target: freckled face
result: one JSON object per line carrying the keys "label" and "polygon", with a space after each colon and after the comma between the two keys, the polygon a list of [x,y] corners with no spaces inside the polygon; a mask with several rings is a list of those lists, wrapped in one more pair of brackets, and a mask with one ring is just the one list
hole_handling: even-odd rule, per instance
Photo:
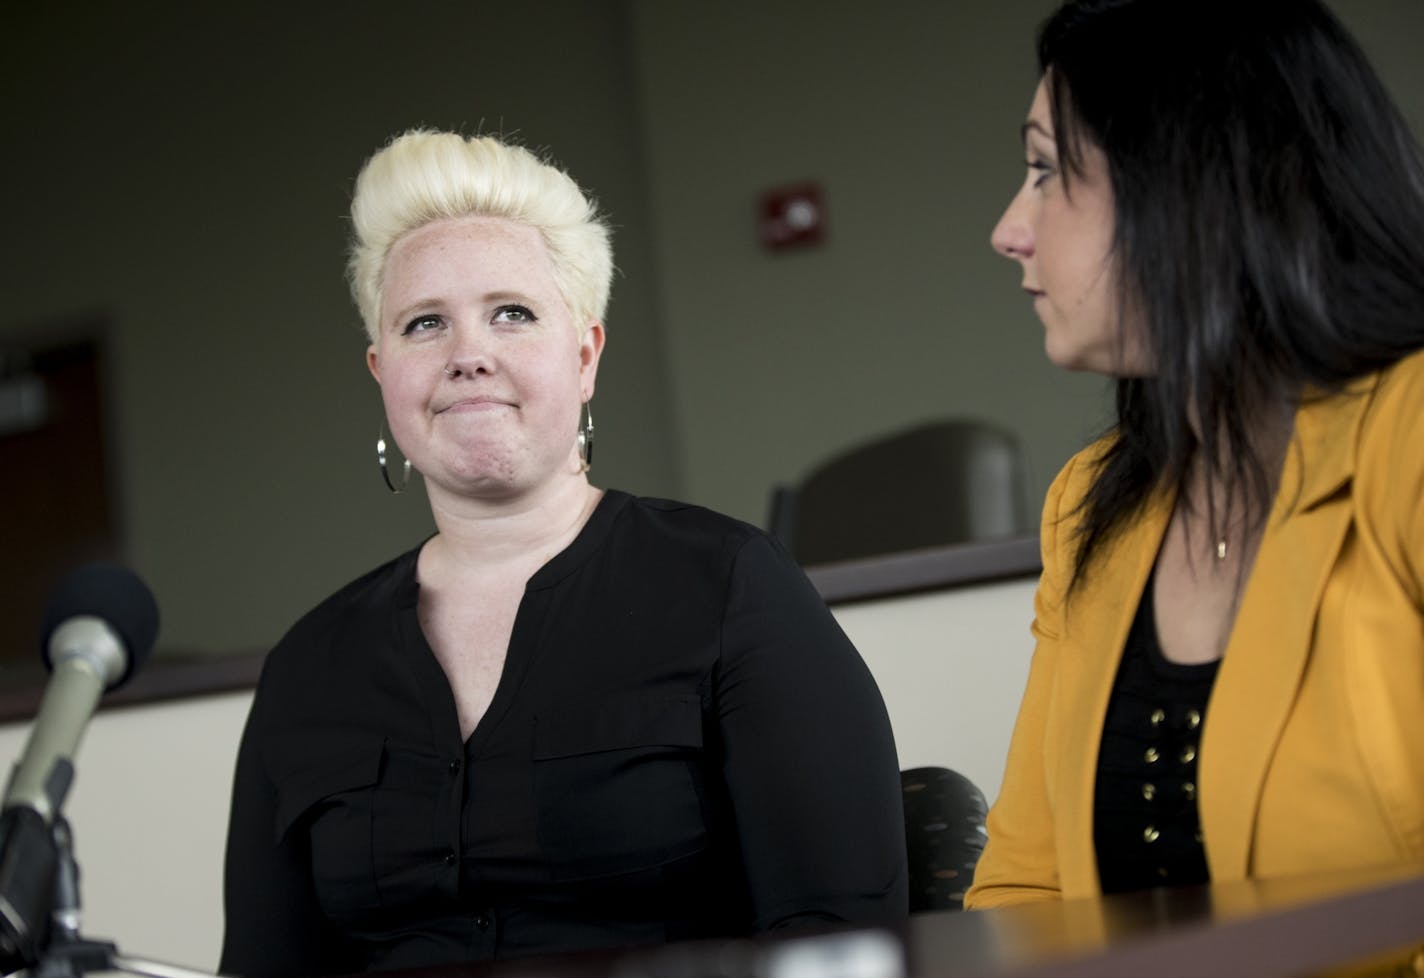
{"label": "freckled face", "polygon": [[581,403],[591,398],[604,335],[601,324],[576,324],[556,284],[546,246],[536,229],[506,219],[474,217],[433,221],[398,239],[386,261],[378,337],[367,352],[368,366],[380,385],[391,434],[433,491],[504,499],[539,489],[562,477],[581,478],[575,445]]}
{"label": "freckled face", "polygon": [[1064,184],[1051,117],[1047,84],[1039,83],[1023,129],[1028,175],[993,231],[991,241],[996,251],[1022,265],[1024,286],[1045,329],[1045,351],[1052,362],[1067,369],[1092,371],[1112,376],[1141,376],[1150,373],[1150,360],[1140,336],[1134,332],[1120,337],[1116,274],[1113,256],[1114,202],[1106,158],[1096,146],[1084,144],[1083,172],[1072,176],[1071,191]]}

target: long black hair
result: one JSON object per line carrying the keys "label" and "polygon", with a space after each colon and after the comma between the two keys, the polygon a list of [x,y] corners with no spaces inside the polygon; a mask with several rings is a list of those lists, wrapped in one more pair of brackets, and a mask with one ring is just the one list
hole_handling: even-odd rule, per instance
{"label": "long black hair", "polygon": [[1288,410],[1311,391],[1335,392],[1351,379],[1381,369],[1424,345],[1424,156],[1361,50],[1329,10],[1318,0],[1079,0],[1065,4],[1042,26],[1038,44],[1065,181],[1083,174],[1085,142],[1101,149],[1107,158],[1115,205],[1114,252],[1123,315],[1144,329],[1154,364],[1153,376],[1118,380],[1116,432],[1084,501],[1074,583],[1081,579],[1095,551],[1158,489],[1181,487],[1196,464],[1226,492],[1227,513],[1209,512],[1213,533],[1228,514],[1259,522],[1269,510],[1275,477],[1255,440],[1253,420]]}

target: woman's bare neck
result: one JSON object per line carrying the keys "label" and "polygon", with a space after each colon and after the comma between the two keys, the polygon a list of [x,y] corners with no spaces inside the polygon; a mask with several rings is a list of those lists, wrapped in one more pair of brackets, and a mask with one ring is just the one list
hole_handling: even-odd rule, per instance
{"label": "woman's bare neck", "polygon": [[445,498],[439,492],[431,492],[431,506],[438,531],[421,552],[420,563],[422,579],[513,573],[541,566],[572,542],[590,517],[603,493],[580,475],[538,492],[505,500]]}

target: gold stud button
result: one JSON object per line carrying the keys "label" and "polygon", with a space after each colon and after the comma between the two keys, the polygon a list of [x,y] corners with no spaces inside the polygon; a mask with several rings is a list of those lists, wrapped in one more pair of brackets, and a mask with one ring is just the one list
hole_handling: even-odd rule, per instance
{"label": "gold stud button", "polygon": [[1194,761],[1197,757],[1195,746],[1189,745],[1181,751],[1180,759],[1181,763],[1188,764]]}
{"label": "gold stud button", "polygon": [[1184,782],[1182,786],[1183,793],[1187,800],[1194,801],[1196,797],[1196,785],[1192,782]]}
{"label": "gold stud button", "polygon": [[1155,842],[1160,836],[1159,830],[1154,827],[1149,825],[1143,830],[1143,840],[1148,844]]}
{"label": "gold stud button", "polygon": [[1154,799],[1156,792],[1155,784],[1148,782],[1150,783],[1143,783],[1141,791],[1143,798],[1148,801],[1152,801]]}
{"label": "gold stud button", "polygon": [[1150,716],[1150,723],[1154,728],[1160,726],[1165,719],[1166,714],[1164,710],[1158,708],[1153,711]]}
{"label": "gold stud button", "polygon": [[1144,753],[1144,760],[1149,764],[1154,764],[1159,760],[1160,754],[1156,747],[1149,747]]}
{"label": "gold stud button", "polygon": [[1187,723],[1188,729],[1196,729],[1200,726],[1202,719],[1200,712],[1194,709],[1187,712]]}

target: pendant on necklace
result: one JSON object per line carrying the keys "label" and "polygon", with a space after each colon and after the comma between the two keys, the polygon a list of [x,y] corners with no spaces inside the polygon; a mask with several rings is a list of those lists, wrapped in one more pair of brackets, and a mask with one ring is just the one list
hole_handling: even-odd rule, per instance
{"label": "pendant on necklace", "polygon": [[1227,551],[1227,543],[1225,538],[1220,538],[1216,543],[1215,552],[1216,550],[1216,559],[1221,562],[1225,559]]}

